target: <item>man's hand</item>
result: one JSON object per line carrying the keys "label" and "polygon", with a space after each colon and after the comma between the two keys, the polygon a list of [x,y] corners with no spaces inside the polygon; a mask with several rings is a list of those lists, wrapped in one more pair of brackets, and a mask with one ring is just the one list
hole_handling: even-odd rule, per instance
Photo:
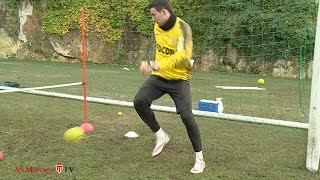
{"label": "man's hand", "polygon": [[157,71],[158,70],[160,69],[160,66],[158,62],[154,61],[150,61],[150,65],[147,61],[142,61],[140,67],[140,73],[144,76],[148,73],[152,71],[153,70]]}
{"label": "man's hand", "polygon": [[156,71],[160,69],[160,66],[158,62],[154,61],[150,61],[150,65],[152,69]]}
{"label": "man's hand", "polygon": [[152,71],[152,70],[151,66],[149,66],[147,61],[142,61],[140,67],[140,73],[144,76],[151,71]]}

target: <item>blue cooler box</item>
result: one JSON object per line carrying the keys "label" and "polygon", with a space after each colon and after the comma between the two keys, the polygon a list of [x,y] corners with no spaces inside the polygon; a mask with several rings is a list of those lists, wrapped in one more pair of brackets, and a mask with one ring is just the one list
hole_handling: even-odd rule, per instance
{"label": "blue cooler box", "polygon": [[218,112],[218,108],[219,102],[210,100],[200,100],[198,103],[198,110],[204,111],[217,112]]}

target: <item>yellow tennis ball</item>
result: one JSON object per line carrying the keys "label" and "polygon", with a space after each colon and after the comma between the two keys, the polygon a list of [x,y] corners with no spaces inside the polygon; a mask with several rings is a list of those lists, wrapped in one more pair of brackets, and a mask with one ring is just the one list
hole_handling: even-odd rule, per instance
{"label": "yellow tennis ball", "polygon": [[78,127],[74,127],[69,129],[64,133],[64,138],[66,142],[71,143],[75,143],[79,141],[81,139],[84,134],[84,132],[82,128]]}
{"label": "yellow tennis ball", "polygon": [[120,110],[118,113],[118,116],[122,116],[123,114]]}
{"label": "yellow tennis ball", "polygon": [[264,85],[263,84],[265,83],[264,79],[260,79],[258,80],[258,84]]}

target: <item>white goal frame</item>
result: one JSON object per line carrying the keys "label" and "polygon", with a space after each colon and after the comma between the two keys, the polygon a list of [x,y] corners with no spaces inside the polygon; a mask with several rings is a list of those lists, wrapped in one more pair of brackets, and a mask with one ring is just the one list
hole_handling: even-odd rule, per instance
{"label": "white goal frame", "polygon": [[320,58],[320,8],[318,8],[317,22],[315,42],[314,52],[313,65],[312,73],[311,94],[310,100],[309,119],[308,139],[307,148],[307,152],[306,167],[309,171],[314,172],[318,171],[320,156],[320,92],[319,94],[320,86]]}

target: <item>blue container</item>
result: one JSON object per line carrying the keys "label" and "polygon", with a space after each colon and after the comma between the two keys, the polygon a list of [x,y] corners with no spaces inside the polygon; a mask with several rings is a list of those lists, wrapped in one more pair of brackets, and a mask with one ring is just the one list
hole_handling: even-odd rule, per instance
{"label": "blue container", "polygon": [[200,100],[198,103],[198,110],[204,111],[217,112],[218,112],[218,110],[219,102],[215,101],[207,100]]}

